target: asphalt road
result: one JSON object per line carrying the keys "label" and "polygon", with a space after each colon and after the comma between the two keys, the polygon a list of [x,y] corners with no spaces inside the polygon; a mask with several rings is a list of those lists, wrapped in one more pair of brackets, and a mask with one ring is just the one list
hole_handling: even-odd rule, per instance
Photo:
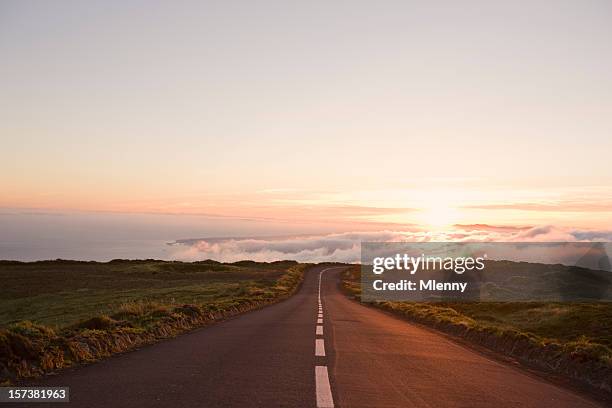
{"label": "asphalt road", "polygon": [[339,269],[326,270],[321,276],[322,266],[310,270],[299,293],[281,303],[132,352],[117,356],[96,364],[67,371],[38,381],[35,386],[69,386],[71,402],[58,404],[29,404],[35,407],[208,407],[489,407],[597,407],[595,403],[514,367],[500,363],[455,343],[436,333],[407,323],[387,314],[349,300],[337,290]]}

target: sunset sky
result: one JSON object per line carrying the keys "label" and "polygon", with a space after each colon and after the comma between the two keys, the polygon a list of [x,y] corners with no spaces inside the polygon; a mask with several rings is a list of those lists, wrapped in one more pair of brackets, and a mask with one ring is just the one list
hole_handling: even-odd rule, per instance
{"label": "sunset sky", "polygon": [[602,230],[612,230],[612,2],[593,1],[429,2],[152,1],[49,2],[3,1],[0,6],[0,206],[5,214],[27,211],[187,214],[210,217],[309,224],[308,232],[390,229],[414,224],[438,230],[453,224],[485,224],[503,226],[553,226]]}

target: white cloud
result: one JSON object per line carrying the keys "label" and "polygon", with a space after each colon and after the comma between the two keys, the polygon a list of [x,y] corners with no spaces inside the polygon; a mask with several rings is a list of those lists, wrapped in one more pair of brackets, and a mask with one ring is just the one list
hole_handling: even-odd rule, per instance
{"label": "white cloud", "polygon": [[495,227],[484,225],[473,226],[457,226],[451,230],[441,233],[431,233],[419,230],[403,231],[350,232],[320,235],[260,238],[217,238],[193,240],[182,240],[174,245],[174,258],[182,260],[195,260],[212,259],[225,262],[232,262],[241,260],[272,261],[289,259],[304,262],[358,262],[360,258],[360,242],[464,242],[468,241],[483,242],[539,242],[612,241],[612,231],[573,230],[551,226],[526,227],[522,228],[510,227]]}

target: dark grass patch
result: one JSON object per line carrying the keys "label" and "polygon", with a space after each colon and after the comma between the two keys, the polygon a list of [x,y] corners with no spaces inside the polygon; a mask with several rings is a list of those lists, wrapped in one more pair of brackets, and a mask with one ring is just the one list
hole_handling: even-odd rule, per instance
{"label": "dark grass patch", "polygon": [[24,262],[0,261],[0,327],[23,320],[27,320],[57,328],[77,323],[92,317],[104,314],[110,315],[122,304],[132,302],[155,301],[167,304],[198,304],[215,302],[226,298],[249,295],[251,289],[260,290],[270,296],[274,296],[273,288],[285,271],[296,263],[291,261],[268,263],[245,263],[223,264],[212,261],[190,263],[149,260],[116,260],[106,263],[56,260],[58,261]]}

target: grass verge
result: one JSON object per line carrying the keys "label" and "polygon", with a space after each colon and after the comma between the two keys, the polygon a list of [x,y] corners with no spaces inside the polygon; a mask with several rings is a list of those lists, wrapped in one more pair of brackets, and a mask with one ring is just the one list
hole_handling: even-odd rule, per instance
{"label": "grass verge", "polygon": [[131,261],[119,260],[106,263],[64,261],[63,260],[27,263],[0,261],[0,279],[7,284],[0,289],[0,384],[5,385],[67,367],[95,361],[113,354],[127,351],[287,298],[297,290],[303,279],[304,270],[310,265],[291,262],[256,263],[248,261],[226,264],[210,261],[189,263],[154,261]]}

